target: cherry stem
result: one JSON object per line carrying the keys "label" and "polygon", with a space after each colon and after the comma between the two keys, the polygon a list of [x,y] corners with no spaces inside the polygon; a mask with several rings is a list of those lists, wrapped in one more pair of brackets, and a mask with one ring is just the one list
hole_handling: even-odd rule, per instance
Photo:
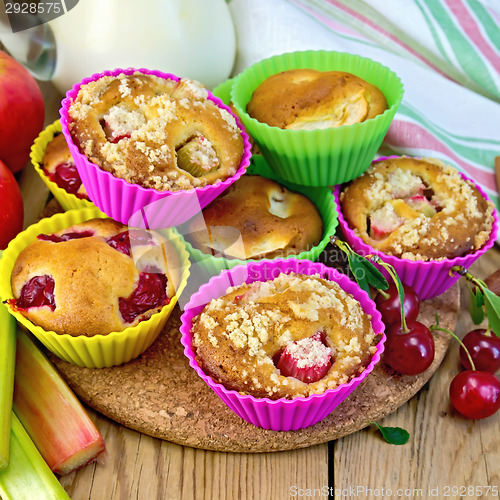
{"label": "cherry stem", "polygon": [[429,330],[437,330],[445,332],[452,336],[460,345],[463,348],[467,355],[469,361],[471,365],[472,370],[475,370],[475,366],[469,351],[460,338],[454,333],[449,330],[442,327],[441,327],[436,323],[436,324],[431,326]]}
{"label": "cherry stem", "polygon": [[450,274],[456,273],[463,277],[468,281],[477,286],[483,291],[488,288],[485,282],[476,277],[472,274],[466,269],[462,266],[453,266],[450,270]]}
{"label": "cherry stem", "polygon": [[403,333],[408,333],[409,329],[408,329],[405,317],[404,310],[404,292],[402,284],[396,272],[393,267],[389,264],[385,263],[378,255],[371,255],[366,257],[374,263],[378,264],[384,268],[389,274],[393,280],[397,289],[400,301],[401,327]]}
{"label": "cherry stem", "polygon": [[385,299],[388,299],[390,297],[389,292],[388,294],[385,290],[379,289],[377,289],[378,293]]}

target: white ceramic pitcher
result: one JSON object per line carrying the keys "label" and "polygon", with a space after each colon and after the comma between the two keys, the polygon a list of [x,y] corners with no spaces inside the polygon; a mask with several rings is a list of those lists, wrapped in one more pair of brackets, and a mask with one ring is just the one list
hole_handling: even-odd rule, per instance
{"label": "white ceramic pitcher", "polygon": [[[41,26],[18,33],[2,35],[2,41],[7,49],[22,62],[29,54],[29,43],[37,44],[39,56],[25,64],[35,77],[46,80],[51,79],[60,92],[64,93],[83,78],[96,72],[119,67],[141,67],[160,70],[200,81],[210,89],[229,77],[234,63],[236,52],[236,40],[231,16],[225,0],[79,0],[77,4],[63,15]],[[55,58],[48,56],[55,48]],[[38,52],[31,49],[31,57]]]}

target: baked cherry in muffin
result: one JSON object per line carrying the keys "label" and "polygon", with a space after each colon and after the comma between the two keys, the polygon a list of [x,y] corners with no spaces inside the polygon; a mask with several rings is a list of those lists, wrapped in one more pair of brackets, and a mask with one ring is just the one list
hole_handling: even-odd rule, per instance
{"label": "baked cherry in muffin", "polygon": [[342,214],[348,225],[366,244],[386,254],[405,259],[425,261],[459,257],[478,250],[490,239],[494,218],[494,204],[485,198],[471,181],[465,178],[453,167],[433,158],[393,157],[374,162],[364,174],[343,187],[340,196]]}
{"label": "baked cherry in muffin", "polygon": [[59,187],[81,199],[88,199],[88,197],[79,175],[74,161],[71,155],[66,141],[62,133],[56,135],[47,145],[42,162],[42,167],[45,174],[50,180],[56,183]]}
{"label": "baked cherry in muffin", "polygon": [[208,303],[199,315],[193,319],[192,329],[193,337],[192,343],[198,363],[205,373],[229,389],[245,394],[273,399],[303,397],[333,389],[359,375],[369,363],[375,351],[378,337],[371,324],[371,317],[363,311],[361,304],[336,283],[314,275],[310,276],[294,273],[280,273],[275,279],[228,288],[225,295]]}
{"label": "baked cherry in muffin", "polygon": [[257,175],[246,175],[237,180],[190,222],[188,239],[195,247],[207,254],[224,254],[227,258],[249,259],[270,258],[293,255],[309,250],[320,242],[323,236],[323,224],[321,216],[314,203],[305,195],[290,190],[276,181]]}
{"label": "baked cherry in muffin", "polygon": [[178,285],[179,259],[176,251],[166,239],[156,232],[130,228],[111,219],[93,219],[52,234],[41,234],[19,254],[12,272],[11,281],[14,298],[11,303],[33,323],[45,329],[61,334],[91,336],[123,330],[148,318],[170,302]]}

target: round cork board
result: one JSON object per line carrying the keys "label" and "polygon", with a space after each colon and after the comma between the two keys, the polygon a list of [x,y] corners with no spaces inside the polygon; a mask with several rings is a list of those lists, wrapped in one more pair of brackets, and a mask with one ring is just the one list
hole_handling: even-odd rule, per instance
{"label": "round cork board", "polygon": [[[179,333],[181,310],[177,305],[159,337],[147,351],[138,358],[118,367],[97,369],[82,368],[68,363],[47,352],[49,357],[70,386],[83,402],[114,421],[142,433],[181,445],[209,450],[232,452],[268,452],[298,449],[327,442],[355,432],[393,412],[417,393],[434,374],[446,355],[451,337],[444,332],[433,332],[435,343],[435,360],[427,371],[417,376],[401,376],[381,362],[343,403],[323,420],[313,426],[296,431],[280,432],[257,428],[234,414],[198,376],[185,359]],[[459,285],[457,283],[441,296],[422,302],[418,320],[430,327],[435,321],[435,316],[438,311],[440,326],[454,331],[459,308]],[[341,270],[346,268],[345,259],[329,245],[320,260]],[[62,210],[57,202],[53,199],[46,207],[41,216],[49,216]]]}
{"label": "round cork board", "polygon": [[[176,307],[158,339],[141,357],[118,367],[99,369],[78,368],[51,355],[52,361],[82,401],[109,418],[134,430],[165,440],[187,446],[209,450],[233,452],[265,452],[297,449],[333,440],[361,429],[394,411],[416,394],[435,372],[445,356],[450,340],[448,333],[435,332],[436,353],[433,365],[424,373],[417,376],[399,376],[381,362],[356,390],[324,420],[311,427],[297,431],[279,432],[261,429],[246,422],[233,413],[198,376],[188,363],[183,353],[179,331],[181,310]],[[457,283],[443,295],[422,303],[419,320],[429,326],[435,322],[435,312],[439,311],[440,326],[454,330],[459,304],[459,288]]]}

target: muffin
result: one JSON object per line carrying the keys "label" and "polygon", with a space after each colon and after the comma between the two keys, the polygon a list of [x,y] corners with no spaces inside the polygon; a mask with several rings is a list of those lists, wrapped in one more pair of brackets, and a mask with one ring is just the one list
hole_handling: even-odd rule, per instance
{"label": "muffin", "polygon": [[129,228],[108,218],[95,218],[49,234],[41,234],[17,256],[11,275],[13,298],[10,302],[13,307],[36,325],[61,335],[82,336],[90,337],[122,331],[150,318],[170,302],[179,283],[179,257],[176,251],[166,239],[154,232]]}
{"label": "muffin", "polygon": [[316,275],[310,276],[292,273],[282,274],[271,280],[241,285],[229,288],[224,296],[210,302],[193,322],[193,343],[197,360],[205,372],[227,388],[256,397],[266,397],[271,399],[304,397],[338,387],[361,373],[368,364],[374,352],[378,338],[371,325],[371,318],[363,310],[359,302],[342,290],[338,284]]}
{"label": "muffin", "polygon": [[79,175],[63,134],[60,133],[55,135],[53,139],[47,144],[42,160],[42,167],[45,175],[60,188],[80,199],[89,199]]}
{"label": "muffin", "polygon": [[[466,176],[434,159],[414,159],[402,157],[392,157],[376,160],[374,169],[383,168],[393,172],[392,184],[380,172],[373,175],[369,173],[359,182],[368,182],[367,189],[371,189],[371,178],[376,191],[374,201],[366,201],[353,210],[351,186],[337,185],[334,192],[338,213],[339,224],[345,239],[354,251],[362,255],[375,255],[394,268],[403,283],[413,288],[420,300],[430,299],[444,293],[459,280],[460,276],[456,269],[467,269],[495,243],[498,231],[497,213],[484,191]],[[406,173],[391,169],[398,164],[413,165]],[[369,213],[364,209],[378,200],[382,203]],[[383,266],[377,266],[387,278],[391,279]],[[357,211],[363,214],[365,222],[360,221]],[[344,187],[351,200],[345,201]],[[344,213],[344,201],[349,215]],[[358,219],[359,228],[352,223]],[[436,177],[430,174],[439,171]],[[376,227],[372,227],[371,216]],[[404,247],[397,239],[406,243]],[[483,214],[478,216],[482,206]]]}
{"label": "muffin", "polygon": [[[357,55],[332,51],[310,50],[278,54],[254,63],[235,77],[231,92],[231,100],[245,127],[272,168],[282,179],[301,185],[320,187],[327,187],[352,180],[362,174],[369,166],[384,138],[403,97],[403,85],[397,75],[388,68],[377,62]],[[344,75],[337,81],[346,83],[339,95],[347,98],[336,102],[329,75]],[[287,81],[289,75],[296,76],[298,80],[314,78],[303,86],[286,81],[285,90],[278,90],[282,79]],[[324,112],[325,108],[335,109],[334,113]],[[347,89],[355,91],[347,97]],[[309,86],[317,89],[310,91]]]}
{"label": "muffin", "polygon": [[81,86],[68,111],[70,119],[69,130],[75,141],[86,156],[101,168],[127,181],[148,188],[173,191],[190,189],[223,180],[234,174],[238,168],[243,154],[243,141],[234,116],[208,99],[207,90],[198,82],[181,78],[177,81],[139,72],[128,75],[105,76]]}
{"label": "muffin", "polygon": [[196,82],[158,71],[131,68],[119,69],[95,74],[77,84],[68,92],[60,110],[62,129],[88,195],[95,205],[111,218],[130,226],[157,229],[176,226],[186,221],[215,198],[246,171],[251,154],[248,136],[239,121],[221,101]]}
{"label": "muffin", "polygon": [[96,206],[90,200],[83,184],[68,146],[62,134],[62,129],[59,119],[46,126],[35,140],[31,148],[30,157],[33,167],[53,195],[64,210],[80,209],[85,208],[92,209]]}
{"label": "muffin", "polygon": [[479,250],[490,238],[493,222],[494,205],[482,195],[472,181],[463,178],[455,168],[435,159],[429,158],[420,159],[407,157],[397,157],[374,162],[365,174],[344,187],[340,195],[341,210],[347,223],[365,243],[386,254],[410,260],[428,260],[451,259]]}
{"label": "muffin", "polygon": [[368,376],[379,361],[384,348],[385,336],[380,314],[367,293],[345,275],[328,266],[307,260],[288,258],[250,262],[222,272],[192,295],[181,317],[181,340],[190,365],[229,408],[242,418],[257,426],[278,431],[297,430],[314,424],[326,417]]}
{"label": "muffin", "polygon": [[[116,366],[136,358],[147,350],[161,333],[173,310],[185,289],[190,270],[190,262],[184,243],[173,230],[167,229],[160,233],[168,241],[168,245],[161,245],[164,249],[170,278],[175,288],[174,296],[167,287],[168,302],[156,313],[123,330],[89,336],[84,334],[76,336],[43,328],[28,319],[25,314],[27,308],[21,309],[15,305],[17,300],[13,293],[11,277],[19,255],[32,244],[40,242],[38,235],[46,235],[45,238],[67,231],[74,235],[83,230],[68,230],[93,219],[109,219],[96,207],[70,210],[47,217],[29,226],[12,240],[0,259],[0,296],[9,311],[23,327],[30,331],[47,349],[60,358],[69,363],[88,368],[99,368]],[[139,272],[148,272],[148,267],[158,251],[158,246],[138,244],[142,241],[149,241],[150,237],[136,242],[136,236],[144,232],[131,228],[133,245],[131,247],[133,259]],[[123,251],[128,247],[127,240],[111,236]],[[99,296],[94,293],[87,305],[87,309],[92,308],[100,301]],[[56,310],[61,303],[56,301],[60,293],[55,285],[54,290]],[[51,250],[65,242],[52,242],[41,239],[45,243],[52,243]],[[156,233],[150,232],[153,243],[158,241]],[[28,280],[36,276],[44,276],[36,271]],[[50,310],[50,304],[39,308]],[[109,235],[115,231],[110,230],[103,234]],[[118,230],[118,226],[113,222],[111,226]],[[75,286],[70,293],[77,293]],[[62,305],[67,300],[64,295]],[[143,297],[148,300],[148,293]],[[49,287],[48,300],[51,295]],[[98,271],[93,269],[94,275]],[[47,258],[50,263],[50,254]],[[43,266],[49,265],[44,262]],[[163,256],[161,262],[163,266]]]}
{"label": "muffin", "polygon": [[387,102],[385,96],[377,87],[350,73],[342,71],[322,71],[311,69],[290,69],[267,77],[255,90],[247,106],[248,114],[260,122],[283,129],[296,130],[310,130],[344,126],[362,122],[383,113],[387,108]]}
{"label": "muffin", "polygon": [[221,195],[203,210],[189,225],[189,241],[196,248],[207,254],[222,254],[227,258],[249,259],[272,258],[278,256],[296,255],[319,244],[323,236],[323,225],[321,215],[312,201],[301,193],[290,191],[286,187],[271,179],[257,175],[245,175],[233,184]]}

